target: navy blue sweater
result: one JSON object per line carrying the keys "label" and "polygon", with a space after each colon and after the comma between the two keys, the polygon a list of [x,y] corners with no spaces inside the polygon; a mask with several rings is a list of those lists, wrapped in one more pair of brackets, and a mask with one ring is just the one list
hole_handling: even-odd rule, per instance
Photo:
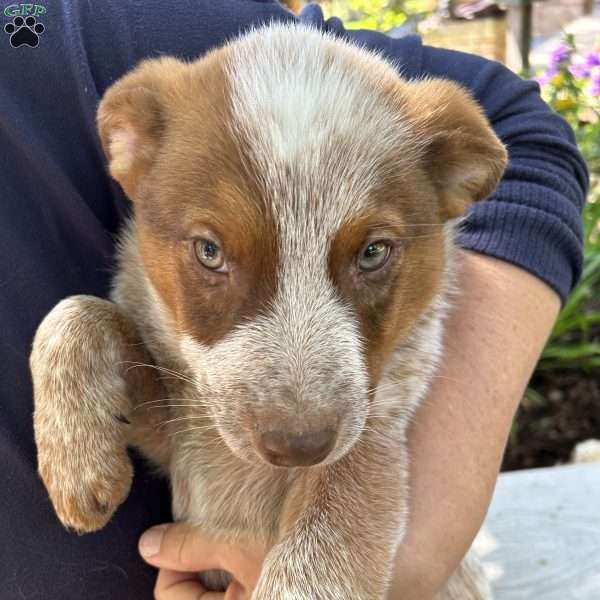
{"label": "navy blue sweater", "polygon": [[[54,515],[43,486],[37,477],[31,418],[32,398],[27,359],[33,334],[42,317],[62,298],[79,292],[106,296],[112,263],[114,235],[129,206],[119,187],[108,177],[94,122],[97,103],[108,86],[143,58],[167,53],[192,59],[249,27],[271,19],[288,20],[295,18],[275,2],[267,0],[143,0],[105,0],[101,3],[66,0],[48,0],[34,18],[45,27],[35,48],[21,42],[35,43],[35,36],[25,31],[0,33],[0,189],[0,450],[3,463],[0,490],[0,597],[38,600],[102,599],[113,600],[150,598],[155,574],[137,558],[136,539],[145,527],[169,519],[169,502],[165,484],[152,478],[142,464],[137,464],[133,493],[108,526],[97,534],[79,537],[64,532]],[[523,81],[499,64],[465,54],[425,47],[416,36],[393,40],[375,32],[347,32],[336,18],[325,23],[317,6],[311,6],[302,18],[386,54],[405,77],[440,76],[455,80],[471,90],[510,152],[510,165],[502,183],[489,201],[477,204],[469,214],[461,243],[464,247],[509,261],[544,279],[563,299],[578,277],[581,266],[581,213],[588,177],[570,128],[540,100],[537,84]],[[2,21],[20,27],[15,11],[20,5],[8,5]]]}

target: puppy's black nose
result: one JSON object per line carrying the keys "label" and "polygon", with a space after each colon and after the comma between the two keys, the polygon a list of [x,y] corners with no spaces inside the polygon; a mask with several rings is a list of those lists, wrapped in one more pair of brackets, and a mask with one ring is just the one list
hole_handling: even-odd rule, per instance
{"label": "puppy's black nose", "polygon": [[315,465],[324,460],[333,447],[336,436],[332,428],[319,431],[295,434],[279,431],[272,431],[264,433],[258,437],[257,444],[259,452],[271,463],[278,466],[290,467]]}

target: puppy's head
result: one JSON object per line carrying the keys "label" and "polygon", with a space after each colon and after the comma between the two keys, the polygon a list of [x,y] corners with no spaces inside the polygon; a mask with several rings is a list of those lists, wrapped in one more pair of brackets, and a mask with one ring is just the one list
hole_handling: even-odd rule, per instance
{"label": "puppy's head", "polygon": [[207,401],[222,437],[237,456],[285,466],[307,465],[337,460],[351,448],[363,429],[372,392],[392,351],[408,337],[442,287],[445,265],[443,224],[492,192],[503,171],[507,154],[471,97],[454,83],[438,80],[407,82],[378,57],[309,29],[276,25],[252,33],[189,65],[170,58],[147,61],[117,83],[106,93],[98,112],[100,136],[113,174],[134,204],[140,253],[151,290],[175,329],[168,332],[198,381],[198,392]]}

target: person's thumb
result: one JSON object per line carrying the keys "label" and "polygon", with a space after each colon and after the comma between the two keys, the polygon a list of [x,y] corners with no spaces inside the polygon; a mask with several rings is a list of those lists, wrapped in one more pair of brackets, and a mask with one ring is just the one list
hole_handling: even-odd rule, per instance
{"label": "person's thumb", "polygon": [[221,553],[219,549],[220,544],[202,534],[199,529],[185,523],[174,523],[155,526],[145,532],[140,538],[138,548],[143,559],[151,565],[176,571],[196,572],[214,569],[221,569],[225,570],[220,561]]}

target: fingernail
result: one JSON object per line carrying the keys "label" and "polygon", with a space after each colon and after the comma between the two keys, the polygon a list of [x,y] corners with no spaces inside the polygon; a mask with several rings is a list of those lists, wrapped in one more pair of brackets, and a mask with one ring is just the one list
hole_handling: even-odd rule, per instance
{"label": "fingernail", "polygon": [[157,555],[160,551],[162,539],[167,525],[160,525],[152,528],[143,533],[139,541],[139,551],[143,558],[148,558]]}

